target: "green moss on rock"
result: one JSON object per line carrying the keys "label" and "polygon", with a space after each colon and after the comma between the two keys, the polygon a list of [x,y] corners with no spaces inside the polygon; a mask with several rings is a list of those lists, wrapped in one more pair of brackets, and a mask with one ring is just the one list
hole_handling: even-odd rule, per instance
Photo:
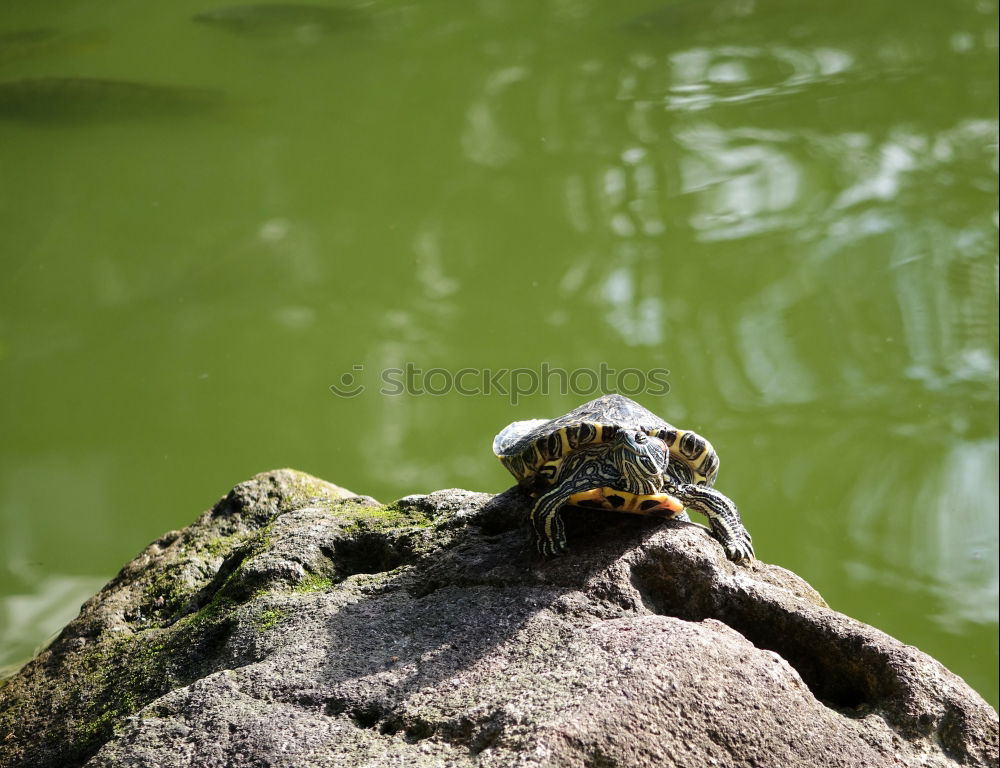
{"label": "green moss on rock", "polygon": [[293,592],[300,593],[306,593],[324,591],[330,588],[334,585],[333,579],[319,574],[309,573],[293,590]]}
{"label": "green moss on rock", "polygon": [[287,612],[278,608],[267,608],[256,615],[255,622],[257,629],[263,633],[273,628],[286,618]]}
{"label": "green moss on rock", "polygon": [[337,505],[336,513],[349,519],[349,525],[345,528],[345,532],[350,532],[358,530],[369,531],[384,531],[389,529],[410,527],[419,528],[429,528],[433,523],[433,519],[413,508],[400,506],[396,503],[375,507],[346,502]]}

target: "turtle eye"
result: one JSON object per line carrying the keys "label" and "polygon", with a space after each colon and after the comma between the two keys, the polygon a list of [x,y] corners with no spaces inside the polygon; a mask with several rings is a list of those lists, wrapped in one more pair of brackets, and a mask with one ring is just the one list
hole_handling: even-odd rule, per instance
{"label": "turtle eye", "polygon": [[642,432],[638,432],[634,434],[636,443],[643,444],[647,442],[648,438],[646,434]]}

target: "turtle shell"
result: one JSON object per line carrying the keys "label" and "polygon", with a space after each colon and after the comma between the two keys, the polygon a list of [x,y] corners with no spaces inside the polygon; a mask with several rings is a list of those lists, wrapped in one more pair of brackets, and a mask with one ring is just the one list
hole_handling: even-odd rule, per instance
{"label": "turtle shell", "polygon": [[551,485],[563,458],[572,451],[586,446],[610,443],[621,429],[640,431],[664,441],[671,453],[667,471],[679,482],[712,486],[719,470],[719,459],[711,444],[697,433],[676,428],[629,398],[616,394],[608,394],[586,403],[561,417],[549,420],[539,419],[515,422],[503,429],[494,439],[493,452],[523,487],[535,490]]}

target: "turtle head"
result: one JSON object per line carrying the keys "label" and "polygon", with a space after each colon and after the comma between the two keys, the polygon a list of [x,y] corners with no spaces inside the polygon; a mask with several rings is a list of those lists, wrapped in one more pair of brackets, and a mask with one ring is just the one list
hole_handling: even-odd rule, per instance
{"label": "turtle head", "polygon": [[669,454],[667,446],[663,441],[640,430],[623,429],[615,437],[616,446],[615,459],[628,490],[634,487],[645,492],[659,492],[662,479],[666,471]]}

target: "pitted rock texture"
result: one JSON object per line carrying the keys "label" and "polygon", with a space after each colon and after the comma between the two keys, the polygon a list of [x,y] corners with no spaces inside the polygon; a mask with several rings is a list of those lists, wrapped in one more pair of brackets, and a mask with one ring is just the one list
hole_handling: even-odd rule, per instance
{"label": "pitted rock texture", "polygon": [[996,766],[998,757],[998,714],[961,680],[922,652],[833,610],[800,577],[773,565],[734,566],[702,526],[581,510],[566,513],[572,549],[568,556],[547,562],[536,558],[523,520],[528,502],[516,489],[497,496],[450,489],[385,505],[301,473],[285,470],[262,474],[238,486],[190,526],[153,543],[82,609],[52,645],[0,688],[0,767],[219,766],[497,766],[629,766]]}

